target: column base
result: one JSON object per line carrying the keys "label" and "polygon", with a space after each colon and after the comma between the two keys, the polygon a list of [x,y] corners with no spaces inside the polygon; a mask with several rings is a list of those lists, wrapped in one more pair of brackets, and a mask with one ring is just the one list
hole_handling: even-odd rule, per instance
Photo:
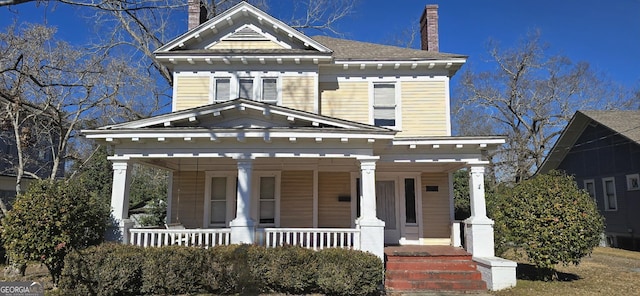
{"label": "column base", "polygon": [[385,222],[376,218],[361,218],[356,221],[357,226],[360,230],[360,247],[362,251],[369,252],[377,256],[382,260],[384,260],[384,230]]}
{"label": "column base", "polygon": [[111,224],[107,227],[105,235],[105,241],[118,242],[128,244],[129,242],[129,230],[134,227],[134,222],[129,219],[125,219],[118,221],[112,220]]}
{"label": "column base", "polygon": [[246,220],[244,219],[242,220],[235,219],[230,222],[231,234],[231,244],[253,244],[255,240],[255,223],[251,220]]}
{"label": "column base", "polygon": [[480,218],[476,217],[470,217],[464,221],[465,225],[465,241],[466,251],[470,253],[475,257],[494,257],[494,236],[493,227],[494,221],[485,217]]}
{"label": "column base", "polygon": [[517,263],[509,260],[498,257],[474,257],[472,258],[477,265],[477,269],[482,273],[482,278],[487,284],[487,289],[494,291],[510,288],[516,286],[516,271]]}

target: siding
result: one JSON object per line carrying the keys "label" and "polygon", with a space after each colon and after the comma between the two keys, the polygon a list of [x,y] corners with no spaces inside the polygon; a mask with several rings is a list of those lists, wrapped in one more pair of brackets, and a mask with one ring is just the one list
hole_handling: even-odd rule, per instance
{"label": "siding", "polygon": [[342,202],[338,202],[338,196],[345,195],[351,195],[350,184],[350,172],[319,172],[318,177],[318,227],[332,227],[347,228],[351,227],[351,210],[350,203]]}
{"label": "siding", "polygon": [[423,228],[423,238],[450,238],[450,210],[448,173],[424,173],[421,175],[422,191],[427,186],[438,186],[438,192],[422,192],[422,208],[423,214],[422,218]]}
{"label": "siding", "polygon": [[175,111],[196,107],[209,104],[210,81],[211,81],[209,76],[176,76],[176,80],[175,85],[176,89],[175,106]]}
{"label": "siding", "polygon": [[284,47],[272,41],[264,40],[266,41],[257,41],[221,41],[211,46],[207,49],[263,49],[283,49]]}
{"label": "siding", "polygon": [[447,120],[448,116],[446,102],[446,85],[444,81],[430,81],[428,82],[420,81],[401,82],[402,114],[402,132],[398,133],[399,137],[418,136],[447,136]]}
{"label": "siding", "polygon": [[314,112],[315,88],[315,77],[297,76],[291,77],[282,77],[282,105],[286,107],[302,110],[310,112]]}
{"label": "siding", "polygon": [[181,222],[187,228],[202,228],[203,224],[203,217],[204,211],[203,207],[204,201],[205,172],[184,172],[174,172],[173,177],[172,204],[171,203],[172,218],[171,223]]}
{"label": "siding", "polygon": [[280,219],[280,226],[293,228],[302,227],[313,227],[313,171],[282,171],[281,176]]}
{"label": "siding", "polygon": [[364,123],[369,123],[369,109],[368,82],[365,81],[361,82],[323,82],[319,84],[321,101],[321,114],[324,115]]}

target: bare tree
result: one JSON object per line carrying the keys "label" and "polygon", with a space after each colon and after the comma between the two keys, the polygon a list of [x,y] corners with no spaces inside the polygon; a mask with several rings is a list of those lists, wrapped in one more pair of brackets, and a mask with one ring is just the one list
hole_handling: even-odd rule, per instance
{"label": "bare tree", "polygon": [[[120,99],[138,96],[133,90],[149,89],[153,81],[136,78],[137,72],[124,62],[104,56],[88,54],[63,42],[54,41],[55,30],[41,25],[29,25],[20,30],[14,24],[5,32],[0,33],[0,99],[2,131],[0,139],[5,147],[14,147],[9,153],[2,153],[0,157],[3,164],[0,170],[16,175],[16,193],[22,190],[22,181],[25,176],[38,179],[60,177],[71,162],[80,158],[78,148],[82,144],[76,133],[82,128],[103,124],[117,113],[120,118],[124,112],[116,110],[118,105],[113,103],[117,101],[122,105],[127,104]],[[4,212],[7,206],[0,203],[0,207]]]}
{"label": "bare tree", "polygon": [[530,177],[541,164],[548,151],[576,110],[583,109],[609,109],[621,106],[620,102],[629,97],[629,93],[622,88],[617,87],[590,68],[588,63],[574,63],[564,56],[546,54],[547,47],[541,43],[539,31],[528,35],[516,48],[502,50],[494,43],[490,43],[490,53],[495,69],[475,73],[469,70],[464,72],[458,91],[459,95],[455,109],[456,121],[460,122],[457,128],[461,134],[474,135],[498,134],[507,136],[507,143],[493,157],[499,179],[516,182]]}

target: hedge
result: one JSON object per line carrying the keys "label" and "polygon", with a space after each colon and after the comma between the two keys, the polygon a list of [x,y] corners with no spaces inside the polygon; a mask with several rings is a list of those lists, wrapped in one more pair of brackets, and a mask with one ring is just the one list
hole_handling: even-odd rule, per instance
{"label": "hedge", "polygon": [[358,251],[342,249],[328,249],[317,251],[291,246],[272,248],[250,245],[217,246],[209,249],[175,246],[156,248],[144,248],[128,245],[104,244],[67,255],[60,283],[60,289],[63,295],[139,295],[143,294],[164,295],[207,293],[222,294],[242,294],[275,293],[297,294],[318,293],[329,295],[372,295],[379,291],[383,279],[384,271],[382,261],[374,255]]}

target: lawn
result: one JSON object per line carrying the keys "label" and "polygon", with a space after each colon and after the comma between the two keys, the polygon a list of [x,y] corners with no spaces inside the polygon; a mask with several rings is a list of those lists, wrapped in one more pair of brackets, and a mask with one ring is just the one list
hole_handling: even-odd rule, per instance
{"label": "lawn", "polygon": [[553,296],[576,295],[640,295],[640,252],[635,252],[610,248],[596,248],[590,257],[583,258],[579,266],[559,266],[555,269],[559,272],[559,281],[552,282],[536,281],[522,279],[532,272],[532,268],[525,264],[519,264],[517,286],[511,289],[490,293],[494,295],[504,296],[509,295]]}

